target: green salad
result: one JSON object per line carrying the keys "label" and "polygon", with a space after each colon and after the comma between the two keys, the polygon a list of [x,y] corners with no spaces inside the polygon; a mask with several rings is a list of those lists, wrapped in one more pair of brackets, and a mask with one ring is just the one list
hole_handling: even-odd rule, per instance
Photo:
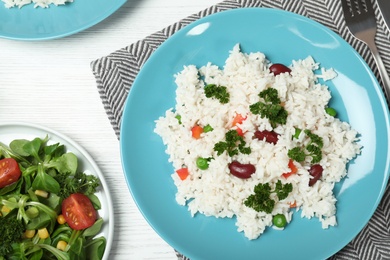
{"label": "green salad", "polygon": [[21,139],[13,140],[8,146],[0,143],[0,260],[7,259],[32,259],[70,259],[102,259],[106,245],[106,240],[104,236],[96,236],[101,230],[103,223],[97,212],[101,207],[99,199],[95,194],[100,184],[99,179],[78,170],[78,159],[75,154],[66,151],[65,145],[58,143],[48,145],[48,135],[44,138],[37,138],[30,140]]}

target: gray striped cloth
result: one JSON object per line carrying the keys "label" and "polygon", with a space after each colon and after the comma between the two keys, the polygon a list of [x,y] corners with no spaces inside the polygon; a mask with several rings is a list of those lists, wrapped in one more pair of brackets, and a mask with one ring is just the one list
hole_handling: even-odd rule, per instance
{"label": "gray striped cloth", "polygon": [[[346,28],[342,13],[340,0],[266,0],[262,1],[256,0],[227,0],[183,19],[143,39],[92,62],[91,67],[96,79],[98,90],[108,117],[119,140],[119,133],[122,113],[128,93],[137,74],[142,66],[154,51],[167,39],[176,32],[192,22],[208,15],[230,9],[246,7],[264,7],[282,9],[308,17],[326,26],[341,36],[356,49],[371,68],[375,75],[380,79],[379,73],[369,50],[366,46],[351,36]],[[363,260],[370,259],[390,259],[390,190],[388,186],[379,206],[370,221],[360,233],[347,245],[340,251],[329,259],[333,260],[346,259],[358,259]],[[387,70],[390,71],[390,49],[389,30],[386,26],[375,2],[374,7],[378,23],[378,29],[376,37],[376,42]],[[187,260],[187,258],[176,251],[179,260]]]}

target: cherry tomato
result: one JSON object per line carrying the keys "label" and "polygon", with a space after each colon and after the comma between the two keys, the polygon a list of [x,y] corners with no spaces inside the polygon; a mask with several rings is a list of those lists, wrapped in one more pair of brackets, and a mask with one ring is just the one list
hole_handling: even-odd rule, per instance
{"label": "cherry tomato", "polygon": [[275,76],[280,74],[283,73],[287,72],[290,73],[291,71],[291,69],[282,64],[276,63],[272,65],[271,65],[269,69]]}
{"label": "cherry tomato", "polygon": [[97,213],[90,200],[86,195],[79,193],[74,193],[64,200],[62,204],[62,214],[70,227],[75,230],[80,230],[85,229],[91,226],[95,223],[97,217]]}
{"label": "cherry tomato", "polygon": [[5,158],[0,160],[0,188],[3,188],[9,185],[14,183],[19,179],[21,175],[21,171],[18,164],[16,160],[12,158]]}
{"label": "cherry tomato", "polygon": [[279,134],[273,131],[268,131],[266,130],[262,131],[256,130],[254,134],[255,138],[256,138],[260,140],[266,139],[264,140],[269,143],[275,144],[277,143]]}

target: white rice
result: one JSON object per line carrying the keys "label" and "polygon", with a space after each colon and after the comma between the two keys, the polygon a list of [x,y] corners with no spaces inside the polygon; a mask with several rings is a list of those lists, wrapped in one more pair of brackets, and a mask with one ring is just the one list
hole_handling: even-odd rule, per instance
{"label": "white rice", "polygon": [[32,3],[34,4],[34,8],[40,7],[43,8],[47,8],[52,4],[57,5],[55,6],[61,5],[65,5],[65,3],[69,2],[73,2],[73,0],[2,0],[0,1],[4,2],[6,8],[18,7],[19,8],[24,7],[22,6],[27,5]]}
{"label": "white rice", "polygon": [[[310,218],[315,217],[319,219],[324,229],[336,225],[336,199],[333,193],[334,184],[346,176],[346,163],[360,153],[361,146],[357,144],[357,132],[351,128],[349,124],[329,115],[325,111],[331,96],[327,86],[320,84],[317,79],[329,80],[337,76],[334,70],[321,68],[320,76],[313,73],[320,68],[311,56],[303,60],[292,61],[290,74],[286,73],[275,76],[269,72],[270,63],[262,53],[241,53],[238,43],[230,53],[223,70],[210,63],[198,69],[192,65],[186,66],[176,77],[176,106],[166,111],[165,116],[156,120],[155,132],[161,136],[171,163],[176,171],[184,165],[188,168],[190,175],[182,181],[174,171],[171,175],[177,188],[176,200],[179,205],[187,206],[192,216],[198,213],[219,218],[231,218],[236,216],[236,224],[238,232],[243,232],[248,239],[257,239],[268,226],[272,226],[272,216],[280,213],[285,215],[290,223],[292,216],[291,203],[297,203],[296,211],[301,210],[301,217]],[[310,176],[308,171],[310,163],[295,163],[299,172],[286,179],[280,175],[289,171],[288,165],[289,159],[287,154],[288,150],[296,146],[304,137],[303,130],[298,140],[291,138],[295,131],[295,127],[310,130],[324,139],[323,157],[320,163],[324,170],[321,180],[311,187],[308,184]],[[259,101],[258,93],[271,86],[278,90],[279,96],[288,112],[288,119],[286,125],[279,125],[273,130],[281,135],[276,145],[252,139],[255,130],[272,130],[268,119],[252,114],[248,106]],[[269,183],[272,188],[279,179],[284,183],[292,183],[293,190],[286,199],[277,202],[271,214],[256,211],[244,205],[245,199],[253,193],[254,186],[260,183]],[[239,126],[245,133],[244,137],[252,152],[248,155],[240,154],[231,158],[225,152],[219,157],[213,149],[216,142],[224,141],[225,134],[231,127],[233,118],[237,114],[247,115],[246,120]],[[204,84],[215,84],[225,86],[230,94],[230,102],[222,105],[218,100],[204,97]],[[228,164],[234,160],[255,165],[257,171],[248,179],[240,179],[229,173]],[[191,129],[195,124],[204,125],[210,124],[215,130],[201,134],[201,139],[194,139],[191,135]],[[208,170],[199,170],[196,165],[197,157],[212,158]],[[181,125],[177,119],[176,115],[181,115]]]}

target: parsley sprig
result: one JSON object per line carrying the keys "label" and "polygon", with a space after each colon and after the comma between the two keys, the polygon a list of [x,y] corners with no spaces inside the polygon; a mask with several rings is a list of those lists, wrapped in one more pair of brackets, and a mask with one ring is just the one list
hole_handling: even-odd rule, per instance
{"label": "parsley sprig", "polygon": [[227,92],[227,88],[224,86],[218,86],[214,84],[209,84],[204,87],[205,94],[207,98],[214,98],[219,100],[220,102],[220,103],[224,104],[228,103],[230,98],[230,94]]}
{"label": "parsley sprig", "polygon": [[259,97],[263,98],[265,102],[269,102],[273,104],[280,104],[281,102],[280,98],[278,97],[278,93],[276,89],[272,88],[269,88],[264,90],[259,93]]}
{"label": "parsley sprig", "polygon": [[265,117],[269,119],[271,125],[274,129],[278,124],[286,124],[288,114],[284,107],[281,105],[281,101],[279,97],[278,98],[278,93],[276,89],[272,88],[267,88],[259,93],[259,97],[265,101],[263,102],[260,101],[249,106],[250,110],[253,114],[259,114],[263,118]]}
{"label": "parsley sprig", "polygon": [[302,162],[306,159],[307,155],[311,157],[311,163],[317,163],[321,161],[322,157],[322,152],[321,150],[323,146],[323,138],[311,132],[310,130],[306,129],[304,131],[308,138],[310,138],[310,142],[305,146],[301,147],[300,146],[296,147],[293,148],[288,151],[288,157],[298,162]]}
{"label": "parsley sprig", "polygon": [[292,183],[287,183],[283,185],[279,179],[273,191],[271,189],[269,183],[261,183],[257,184],[254,188],[254,194],[250,195],[244,202],[244,206],[245,205],[252,208],[258,212],[262,211],[269,214],[273,211],[276,202],[271,197],[271,193],[276,193],[279,200],[285,199],[292,190]]}
{"label": "parsley sprig", "polygon": [[100,185],[99,179],[93,175],[88,175],[82,172],[77,172],[72,177],[67,174],[58,174],[55,178],[59,183],[61,188],[57,195],[64,199],[68,197],[74,193],[82,193],[88,196],[93,195],[97,190]]}
{"label": "parsley sprig", "polygon": [[225,150],[228,154],[228,155],[232,157],[232,156],[236,155],[240,152],[244,154],[250,154],[251,152],[251,148],[249,147],[245,147],[246,143],[243,138],[243,137],[238,134],[236,130],[233,129],[228,131],[225,135],[225,140],[227,141],[221,141],[215,144],[214,147],[214,151],[216,151],[217,155],[221,155]]}

